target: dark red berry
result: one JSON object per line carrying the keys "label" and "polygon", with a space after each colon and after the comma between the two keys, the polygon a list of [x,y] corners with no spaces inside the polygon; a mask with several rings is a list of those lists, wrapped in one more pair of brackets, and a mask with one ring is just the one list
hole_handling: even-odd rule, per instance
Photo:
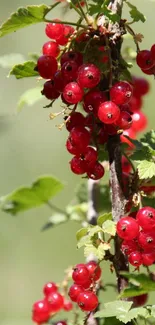
{"label": "dark red berry", "polygon": [[141,77],[135,77],[134,75],[133,80],[133,86],[134,94],[136,97],[140,97],[145,95],[149,92],[150,88],[149,82],[147,81],[148,80]]}
{"label": "dark red berry", "polygon": [[136,60],[139,67],[144,70],[147,70],[153,67],[154,66],[154,62],[151,55],[151,51],[147,50],[144,50],[140,51],[137,55]]}
{"label": "dark red berry", "polygon": [[56,58],[59,55],[60,51],[59,46],[56,42],[52,41],[48,41],[50,42],[47,42],[44,44],[42,49],[43,55],[48,55],[52,56]]}
{"label": "dark red berry", "polygon": [[54,78],[55,88],[56,88],[58,92],[62,93],[65,86],[66,86],[67,82],[68,81],[65,81],[62,75],[62,72],[59,70],[55,73]]}
{"label": "dark red berry", "polygon": [[144,231],[148,231],[155,227],[155,209],[151,207],[147,206],[142,208],[138,211],[138,212],[136,217],[137,221],[141,227],[142,227]]}
{"label": "dark red berry", "polygon": [[80,175],[84,174],[86,172],[86,168],[85,161],[83,160],[79,157],[75,157],[77,156],[73,157],[71,161],[70,162],[70,167],[73,173]]}
{"label": "dark red berry", "polygon": [[143,294],[138,296],[132,297],[132,302],[133,300],[134,307],[139,307],[145,305],[148,299],[148,294]]}
{"label": "dark red berry", "polygon": [[97,161],[93,167],[90,166],[90,169],[87,169],[87,176],[92,179],[95,180],[101,179],[104,175],[105,171],[103,166],[98,162]]}
{"label": "dark red berry", "polygon": [[59,311],[59,310],[63,308],[64,302],[63,296],[58,292],[52,292],[49,296],[48,294],[47,300],[49,304],[49,306],[50,312],[54,313]]}
{"label": "dark red berry", "polygon": [[84,102],[83,105],[84,110],[88,113],[95,113],[93,114],[97,115],[98,109],[100,104],[108,99],[107,98],[105,94],[105,93],[98,90],[92,90],[88,92],[88,93],[84,95],[83,102]]}
{"label": "dark red berry", "polygon": [[74,284],[70,287],[69,292],[70,293],[68,293],[70,297],[71,300],[75,302],[77,302],[78,295],[82,292],[83,292],[83,290],[82,286],[75,284]]}
{"label": "dark red berry", "polygon": [[110,95],[111,101],[115,103],[116,105],[120,105],[125,104],[129,102],[132,96],[133,91],[133,87],[129,83],[124,81],[120,81],[113,85],[111,89],[110,90]]}
{"label": "dark red berry", "polygon": [[81,101],[83,96],[83,91],[81,87],[80,89],[80,86],[75,82],[72,82],[68,83],[65,87],[63,91],[63,96],[66,101],[67,102],[73,104],[75,104]]}
{"label": "dark red berry", "polygon": [[66,124],[66,129],[69,131],[71,131],[73,127],[76,127],[81,126],[79,127],[83,126],[81,127],[85,126],[85,117],[79,112],[73,112],[70,116]]}
{"label": "dark red berry", "polygon": [[98,156],[97,150],[89,146],[88,146],[85,151],[83,155],[86,163],[91,164],[91,166],[95,164],[97,160]]}
{"label": "dark red berry", "polygon": [[82,286],[83,284],[87,283],[87,282],[89,278],[89,272],[85,264],[77,264],[74,268],[73,270],[72,277],[75,283]]}
{"label": "dark red berry", "polygon": [[77,80],[79,85],[83,88],[92,88],[96,86],[100,81],[101,77],[101,73],[97,66],[93,64],[84,64],[79,68],[78,73],[78,78]]}
{"label": "dark red berry", "polygon": [[81,152],[85,152],[84,151],[89,144],[90,140],[90,134],[88,130],[87,130],[83,127],[75,127],[71,129],[70,136],[72,143],[80,148],[81,148]]}
{"label": "dark red berry", "polygon": [[155,44],[153,44],[151,48],[151,56],[153,61],[155,61]]}
{"label": "dark red berry", "polygon": [[112,124],[116,122],[119,118],[120,114],[120,110],[118,106],[114,103],[110,101],[106,101],[108,102],[101,103],[98,110],[98,116],[100,120],[106,124]]}
{"label": "dark red berry", "polygon": [[131,240],[137,238],[139,233],[139,226],[137,222],[133,218],[129,217],[122,217],[117,223],[117,234],[123,239],[127,240]]}
{"label": "dark red berry", "polygon": [[59,39],[60,35],[62,35],[64,32],[64,25],[60,23],[59,22],[58,24],[59,20],[55,20],[55,22],[51,23],[49,23],[46,25],[45,32],[48,37],[55,40]]}
{"label": "dark red berry", "polygon": [[55,86],[54,80],[48,80],[50,81],[46,81],[44,85],[44,87],[41,93],[48,99],[51,100],[57,99],[60,95],[60,94],[57,90]]}
{"label": "dark red berry", "polygon": [[139,110],[141,109],[143,104],[142,97],[139,97],[134,95],[134,97],[133,95],[129,103],[130,111],[130,112],[134,112]]}
{"label": "dark red berry", "polygon": [[48,55],[44,55],[40,57],[39,58],[37,62],[37,68],[39,73],[42,78],[47,79],[52,79],[57,70],[57,63],[56,59],[52,56]]}
{"label": "dark red berry", "polygon": [[102,272],[100,267],[95,261],[91,261],[86,264],[88,271],[89,269],[90,278],[94,281],[95,281],[99,280],[101,276],[101,272]]}
{"label": "dark red berry", "polygon": [[120,114],[119,118],[116,122],[116,124],[120,129],[125,130],[130,128],[132,124],[132,116],[126,111],[121,111]]}
{"label": "dark red berry", "polygon": [[122,252],[126,255],[130,255],[130,254],[138,249],[138,245],[137,245],[136,241],[132,240],[123,240],[121,247]]}
{"label": "dark red berry", "polygon": [[56,292],[58,289],[57,285],[53,282],[49,282],[47,283],[46,283],[43,289],[43,292],[45,296],[47,296],[53,292]]}
{"label": "dark red berry", "polygon": [[97,138],[99,143],[101,144],[105,144],[108,140],[108,135],[105,128],[101,128],[98,133],[98,137]]}
{"label": "dark red berry", "polygon": [[66,142],[66,145],[67,151],[71,154],[78,156],[80,156],[81,152],[81,148],[80,148],[72,143],[70,138],[68,138]]}
{"label": "dark red berry", "polygon": [[50,316],[49,304],[48,304],[46,300],[42,300],[35,302],[33,306],[32,315],[32,320],[38,324],[46,323],[48,320]]}
{"label": "dark red berry", "polygon": [[134,251],[136,252],[132,252],[129,256],[129,263],[134,266],[137,267],[139,267],[142,263],[142,256],[140,252],[138,251]]}
{"label": "dark red berry", "polygon": [[83,62],[83,57],[81,53],[80,52],[68,51],[70,52],[65,52],[61,57],[61,66],[65,63],[69,61],[75,61],[78,65],[79,67]]}
{"label": "dark red berry", "polygon": [[98,305],[98,299],[96,295],[96,294],[91,291],[87,291],[80,293],[77,300],[78,306],[84,311],[92,311],[96,309]]}
{"label": "dark red berry", "polygon": [[61,70],[62,76],[65,80],[65,82],[68,82],[66,83],[76,80],[77,77],[78,67],[77,63],[74,61],[67,61],[69,62],[65,62],[62,66]]}

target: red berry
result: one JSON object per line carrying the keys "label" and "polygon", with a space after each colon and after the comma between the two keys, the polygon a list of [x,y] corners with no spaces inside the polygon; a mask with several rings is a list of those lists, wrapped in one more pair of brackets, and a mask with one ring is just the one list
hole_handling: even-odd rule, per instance
{"label": "red berry", "polygon": [[68,293],[70,297],[71,300],[75,302],[77,302],[78,295],[82,292],[83,292],[83,290],[82,286],[75,284],[74,284],[70,287],[69,292],[70,293]]}
{"label": "red berry", "polygon": [[72,26],[66,25],[64,25],[64,30],[63,34],[58,37],[60,38],[57,38],[58,45],[59,44],[62,46],[66,45],[68,43],[69,37],[73,34],[75,30]]}
{"label": "red berry", "polygon": [[48,41],[50,42],[47,42],[44,44],[42,49],[43,55],[48,55],[52,56],[56,58],[59,55],[60,51],[59,46],[56,42],[52,41]]}
{"label": "red berry", "polygon": [[57,90],[55,86],[54,80],[48,80],[50,81],[46,81],[44,85],[44,87],[41,93],[48,99],[51,100],[57,99],[60,95],[60,94]]}
{"label": "red berry", "polygon": [[136,60],[139,67],[144,70],[147,70],[153,67],[154,66],[154,62],[151,56],[151,51],[147,50],[144,50],[140,51],[137,55]]}
{"label": "red berry", "polygon": [[71,311],[73,309],[73,305],[71,301],[66,301],[68,300],[64,301],[64,307],[63,307],[65,311]]}
{"label": "red berry", "polygon": [[115,103],[116,105],[120,105],[125,104],[129,102],[132,96],[133,91],[133,87],[129,83],[124,81],[120,81],[113,85],[111,89],[110,90],[110,95],[111,101]]}
{"label": "red berry", "polygon": [[86,168],[85,161],[80,158],[75,156],[75,158],[74,156],[70,162],[70,167],[73,173],[80,175],[84,174],[86,172]]}
{"label": "red berry", "polygon": [[145,266],[150,266],[154,263],[155,259],[155,253],[151,253],[153,252],[149,253],[142,253],[142,264]]}
{"label": "red berry", "polygon": [[139,111],[135,112],[137,111],[135,111],[132,116],[132,129],[136,132],[140,132],[144,130],[147,126],[148,123],[146,115],[143,112]]}
{"label": "red berry", "polygon": [[136,97],[140,97],[145,95],[149,92],[150,88],[149,82],[145,79],[141,77],[135,77],[134,75],[133,79],[134,93],[134,94]]}
{"label": "red berry", "polygon": [[66,142],[66,147],[69,153],[77,156],[80,156],[81,152],[81,148],[80,148],[72,143],[70,138],[68,138]]}
{"label": "red berry", "polygon": [[89,289],[92,284],[92,282],[91,278],[88,278],[86,283],[82,285],[83,291],[85,289]]}
{"label": "red berry", "polygon": [[91,291],[86,291],[81,293],[80,293],[78,297],[77,302],[80,308],[84,311],[92,311],[96,309],[98,305],[98,299],[96,295],[96,294]]}
{"label": "red berry", "polygon": [[155,248],[155,232],[153,231],[149,231],[147,232],[141,231],[138,238],[138,242],[142,249],[151,251],[151,250]]}
{"label": "red berry", "polygon": [[39,324],[46,323],[48,320],[50,316],[50,313],[49,306],[46,300],[41,300],[36,302],[35,302],[33,306],[32,315],[32,320],[37,323]]}
{"label": "red berry", "polygon": [[80,148],[81,148],[81,152],[85,152],[84,151],[89,144],[90,140],[90,134],[88,130],[87,130],[83,127],[75,127],[71,129],[70,136],[72,143]]}
{"label": "red berry", "polygon": [[83,88],[92,88],[96,86],[100,81],[101,77],[101,73],[97,66],[96,66],[93,64],[84,64],[79,68],[78,73],[78,78],[77,80],[79,85]]}
{"label": "red berry", "polygon": [[139,307],[145,305],[148,299],[148,294],[143,294],[138,296],[132,297],[132,302],[133,300],[134,307]]}
{"label": "red berry", "polygon": [[63,308],[64,302],[63,296],[58,292],[52,292],[49,296],[48,294],[47,300],[49,304],[49,306],[50,312],[54,313],[59,311],[59,310]]}
{"label": "red berry", "polygon": [[137,250],[138,246],[136,242],[137,241],[131,240],[123,240],[121,247],[122,252],[126,255],[129,255],[133,252]]}
{"label": "red berry", "polygon": [[62,66],[61,70],[62,76],[65,80],[65,82],[70,82],[76,80],[77,77],[78,67],[77,63],[74,61],[67,61],[69,62],[65,62]]}
{"label": "red berry", "polygon": [[65,87],[67,83],[64,79],[60,70],[59,70],[55,73],[54,78],[55,88],[56,88],[58,92],[62,93],[64,88]]}
{"label": "red berry", "polygon": [[130,173],[131,169],[132,169],[131,165],[125,156],[123,156],[122,159],[122,171],[125,173]]}
{"label": "red berry", "polygon": [[73,104],[75,104],[81,101],[83,96],[83,91],[81,87],[80,89],[80,86],[75,82],[72,82],[68,83],[65,87],[63,91],[63,96],[66,101],[67,102]]}
{"label": "red berry", "polygon": [[137,111],[141,109],[143,104],[143,102],[141,97],[132,96],[132,97],[129,103],[130,111],[131,112]]}
{"label": "red berry", "polygon": [[134,149],[135,147],[133,143],[128,139],[125,137],[127,136],[131,138],[131,139],[135,139],[136,138],[136,134],[135,133],[132,129],[132,128],[129,129],[124,131],[122,135],[120,137],[121,141],[128,144],[129,146],[130,147]]}
{"label": "red berry", "polygon": [[98,139],[97,137],[99,144],[105,144],[108,140],[108,135],[105,128],[101,128],[98,133]]}
{"label": "red berry", "polygon": [[39,58],[37,64],[37,68],[39,73],[42,78],[47,79],[52,79],[57,70],[57,63],[56,59],[52,56],[48,55],[44,55],[40,57]]}
{"label": "red berry", "polygon": [[151,56],[153,61],[155,61],[155,44],[153,44],[151,48]]}
{"label": "red berry", "polygon": [[95,261],[91,261],[86,264],[87,268],[89,271],[90,276],[93,281],[95,281],[99,280],[101,276],[101,272],[102,272],[100,267]]}
{"label": "red berry", "polygon": [[91,164],[91,166],[94,165],[97,160],[98,156],[97,150],[89,146],[88,146],[85,151],[84,154],[84,158],[86,163]]}
{"label": "red berry", "polygon": [[117,234],[123,239],[127,240],[131,240],[137,238],[139,233],[139,226],[137,222],[131,217],[123,217],[118,221],[117,226]]}
{"label": "red berry", "polygon": [[43,289],[43,292],[45,296],[47,296],[53,292],[56,292],[58,289],[57,285],[53,282],[49,282],[47,283],[46,283]]}
{"label": "red berry", "polygon": [[116,124],[120,129],[125,130],[130,128],[132,124],[132,116],[126,111],[121,111],[120,114],[119,118],[116,122]]}
{"label": "red berry", "polygon": [[74,267],[72,275],[72,278],[76,284],[81,285],[85,285],[83,284],[87,283],[89,276],[89,272],[85,264],[78,264]]}
{"label": "red berry", "polygon": [[155,227],[155,209],[151,207],[147,206],[142,208],[138,211],[136,218],[138,223],[141,227],[142,227],[144,231],[148,231]]}
{"label": "red berry", "polygon": [[144,69],[145,70],[141,69],[143,73],[145,73],[147,75],[155,75],[155,66],[154,66],[151,68],[146,70]]}
{"label": "red berry", "polygon": [[71,131],[73,127],[78,127],[78,126],[82,127],[81,126],[83,127],[85,124],[85,117],[79,112],[74,112],[70,115],[69,119],[66,124],[66,129],[69,131]]}
{"label": "red berry", "polygon": [[83,102],[84,102],[83,105],[84,110],[88,113],[94,113],[96,115],[98,111],[99,105],[103,102],[107,100],[107,98],[104,92],[97,90],[92,90],[88,92],[88,93],[84,95]]}
{"label": "red berry", "polygon": [[55,40],[59,39],[60,35],[62,35],[64,32],[64,25],[60,23],[59,22],[58,24],[58,20],[54,20],[57,21],[57,24],[56,22],[54,23],[49,23],[46,25],[45,32],[48,37]]}
{"label": "red berry", "polygon": [[110,101],[106,101],[108,102],[101,103],[98,110],[98,116],[100,120],[106,124],[112,124],[116,122],[119,118],[120,114],[120,110],[118,106],[114,103]]}
{"label": "red berry", "polygon": [[65,52],[61,57],[61,66],[65,63],[69,61],[75,61],[78,65],[79,67],[83,62],[83,57],[81,53],[80,52],[68,51],[70,52]]}
{"label": "red berry", "polygon": [[103,177],[105,172],[104,167],[98,162],[96,162],[95,165],[94,164],[92,168],[90,165],[90,169],[87,169],[87,176],[92,179],[95,180],[97,180]]}
{"label": "red berry", "polygon": [[139,267],[142,263],[142,256],[140,252],[136,251],[134,252],[132,252],[129,256],[129,263],[134,266],[137,267]]}

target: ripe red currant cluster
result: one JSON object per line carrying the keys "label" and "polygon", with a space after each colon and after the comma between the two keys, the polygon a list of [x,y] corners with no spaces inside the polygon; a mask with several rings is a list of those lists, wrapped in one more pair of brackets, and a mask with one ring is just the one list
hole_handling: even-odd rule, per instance
{"label": "ripe red currant cluster", "polygon": [[[106,46],[101,46],[103,41],[99,36],[98,52],[99,57],[94,63],[81,51],[80,47],[81,43],[86,43],[91,36],[84,33],[77,34],[73,27],[61,24],[58,20],[54,23],[47,23],[45,31],[46,35],[53,40],[44,44],[42,50],[43,54],[38,60],[37,65],[37,69],[41,77],[49,80],[45,82],[42,93],[48,100],[55,101],[60,95],[64,106],[66,105],[64,121],[66,128],[70,133],[66,145],[68,152],[74,156],[70,162],[70,166],[73,173],[81,175],[86,173],[87,177],[96,180],[104,176],[104,169],[102,165],[98,160],[98,151],[101,145],[104,145],[107,141],[109,136],[112,136],[118,133],[121,134],[121,141],[126,142],[132,147],[131,142],[125,137],[126,135],[132,138],[136,137],[137,132],[143,131],[147,124],[147,119],[144,113],[140,110],[142,106],[142,97],[149,92],[149,84],[145,79],[133,77],[132,83],[121,81],[117,82],[113,81],[113,85],[109,88],[109,83],[106,82],[104,73],[100,67],[98,61],[103,63],[104,51],[106,54],[106,59],[108,59]],[[77,112],[78,104],[82,104],[83,113]],[[68,50],[68,44],[72,45],[71,50]],[[62,50],[59,46],[65,46]],[[73,44],[70,40],[74,41]]]}
{"label": "ripe red currant cluster", "polygon": [[76,302],[81,309],[81,310],[89,312],[95,310],[97,307],[99,302],[96,293],[96,282],[100,279],[101,275],[101,268],[96,262],[92,261],[85,264],[78,264],[74,267],[72,275],[72,278],[74,282],[74,284],[70,287],[69,292],[70,299],[74,302]]}
{"label": "ripe red currant cluster", "polygon": [[128,259],[131,265],[135,266],[137,269],[141,265],[148,266],[152,265],[155,261],[155,230],[154,232],[155,226],[155,209],[151,207],[147,206],[142,208],[137,212],[133,212],[131,215],[122,218],[118,221],[117,226],[117,233],[119,237],[123,239],[122,246],[122,250],[124,254],[128,256]]}
{"label": "ripe red currant cluster", "polygon": [[[72,302],[69,300],[65,299],[63,295],[62,294],[58,292],[58,288],[56,284],[53,282],[49,282],[44,286],[43,291],[44,295],[44,299],[38,301],[34,303],[32,313],[32,320],[38,324],[46,323],[52,315],[57,313],[58,312],[63,309],[66,311],[70,311],[73,307]],[[66,323],[64,324],[60,324],[62,325],[66,325]]]}
{"label": "ripe red currant cluster", "polygon": [[155,75],[155,44],[153,44],[151,48],[151,50],[143,50],[138,52],[136,60],[138,65],[145,74],[150,75]]}

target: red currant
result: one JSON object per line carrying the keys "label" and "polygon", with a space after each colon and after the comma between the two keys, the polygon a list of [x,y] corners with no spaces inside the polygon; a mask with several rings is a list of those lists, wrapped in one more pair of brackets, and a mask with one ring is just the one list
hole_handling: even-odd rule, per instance
{"label": "red currant", "polygon": [[80,86],[75,82],[72,82],[68,83],[65,87],[63,91],[63,96],[66,101],[67,102],[71,104],[75,104],[81,101],[83,96],[83,91],[81,87],[80,89]]}
{"label": "red currant", "polygon": [[81,126],[82,127],[75,127],[71,129],[70,136],[72,143],[80,148],[81,148],[81,152],[85,152],[84,151],[89,144],[90,140],[90,135],[89,131],[85,129],[85,128]]}
{"label": "red currant", "polygon": [[60,38],[57,38],[57,41],[59,45],[63,46],[67,44],[70,36],[74,33],[75,29],[71,26],[67,25],[64,25],[64,30],[63,34],[58,37]]}
{"label": "red currant", "polygon": [[86,283],[87,283],[89,276],[89,272],[85,264],[77,264],[74,268],[73,270],[72,277],[76,284],[81,285],[85,284]]}
{"label": "red currant", "polygon": [[94,164],[92,168],[90,165],[90,169],[87,169],[87,176],[91,179],[96,180],[101,179],[104,175],[105,171],[103,166],[98,162],[96,162],[95,165]]}
{"label": "red currant", "polygon": [[69,118],[66,124],[66,129],[69,131],[71,131],[73,127],[78,127],[78,126],[82,127],[81,126],[83,127],[85,124],[85,117],[79,112],[73,112],[69,117]]}
{"label": "red currant", "polygon": [[46,300],[41,300],[36,302],[35,302],[33,306],[32,315],[32,320],[37,323],[39,324],[46,323],[48,320],[50,316],[49,304],[48,304]]}
{"label": "red currant", "polygon": [[47,300],[49,304],[49,306],[50,312],[55,313],[59,311],[59,310],[63,308],[64,302],[63,296],[58,292],[52,292],[49,296],[48,294]]}
{"label": "red currant", "polygon": [[71,161],[70,162],[70,167],[73,173],[80,175],[84,174],[86,172],[86,168],[85,161],[83,160],[79,157],[75,157],[77,156],[73,157]]}
{"label": "red currant", "polygon": [[120,114],[120,110],[118,106],[114,103],[110,101],[106,101],[108,102],[101,103],[98,110],[98,116],[100,120],[106,124],[112,124],[116,122],[119,118]]}
{"label": "red currant", "polygon": [[43,90],[41,91],[42,95],[44,95],[47,99],[52,100],[57,99],[60,95],[60,94],[57,90],[55,86],[54,80],[50,80],[46,82],[45,82]]}
{"label": "red currant", "polygon": [[155,209],[151,207],[147,206],[142,208],[138,211],[136,218],[137,218],[137,221],[141,227],[142,227],[144,231],[148,231],[155,227]]}
{"label": "red currant", "polygon": [[69,61],[75,61],[78,65],[79,67],[83,62],[83,57],[81,53],[80,52],[68,51],[70,52],[65,52],[61,57],[61,66],[65,63]]}
{"label": "red currant", "polygon": [[100,267],[95,261],[91,261],[86,264],[87,268],[89,271],[90,276],[93,281],[95,281],[99,280],[101,276],[101,272],[102,272]]}
{"label": "red currant", "polygon": [[154,231],[151,231],[147,232],[141,231],[138,238],[138,242],[142,249],[143,248],[145,250],[151,250],[155,248],[155,235]]}
{"label": "red currant", "polygon": [[117,234],[123,239],[127,240],[131,240],[137,238],[139,233],[139,226],[137,222],[131,217],[123,217],[118,221],[117,226]]}
{"label": "red currant", "polygon": [[96,86],[100,81],[101,77],[101,73],[97,66],[96,66],[93,64],[84,64],[79,68],[78,73],[78,78],[77,80],[79,85],[83,88],[92,88]]}
{"label": "red currant", "polygon": [[132,297],[132,302],[133,300],[134,307],[139,307],[145,305],[148,299],[148,294],[143,294],[138,296]]}
{"label": "red currant", "polygon": [[64,25],[60,23],[57,22],[60,20],[55,20],[55,23],[49,23],[46,25],[45,32],[48,37],[55,40],[59,39],[60,35],[62,35],[64,32]]}
{"label": "red currant", "polygon": [[131,166],[131,165],[125,156],[123,156],[122,159],[122,171],[125,173],[130,173],[132,167]]}
{"label": "red currant", "polygon": [[146,115],[143,112],[139,111],[135,112],[137,111],[135,111],[132,116],[132,129],[136,132],[140,132],[144,130],[147,126],[148,123]]}
{"label": "red currant", "polygon": [[62,93],[64,88],[65,87],[67,83],[64,79],[60,70],[59,70],[55,73],[54,78],[55,88],[56,88],[58,92]]}
{"label": "red currant", "polygon": [[59,55],[60,51],[59,46],[56,42],[52,41],[48,41],[50,42],[47,42],[44,44],[42,49],[43,55],[48,55],[52,56],[56,58]]}
{"label": "red currant", "polygon": [[62,66],[61,70],[62,76],[65,80],[65,82],[70,82],[76,80],[77,77],[78,67],[77,63],[74,61],[67,61],[69,62],[65,62]]}
{"label": "red currant", "polygon": [[47,79],[52,79],[57,70],[57,63],[56,59],[52,56],[48,55],[44,55],[40,57],[39,58],[37,64],[37,68],[39,73],[42,78]]}
{"label": "red currant", "polygon": [[125,130],[130,128],[132,124],[132,116],[126,111],[121,111],[120,114],[119,118],[116,122],[116,124],[120,129]]}
{"label": "red currant", "polygon": [[131,138],[131,139],[135,139],[136,137],[136,133],[135,135],[134,129],[133,131],[131,127],[130,129],[124,131],[122,135],[120,137],[122,142],[127,143],[129,146],[130,147],[134,149],[135,147],[133,143],[128,139],[125,137],[127,136]]}
{"label": "red currant", "polygon": [[153,44],[151,48],[151,56],[153,61],[155,61],[155,44]]}
{"label": "red currant", "polygon": [[138,246],[136,242],[137,241],[131,240],[123,240],[121,247],[122,252],[126,255],[129,255],[133,252],[137,250]]}
{"label": "red currant", "polygon": [[85,151],[84,154],[84,158],[86,163],[91,164],[91,166],[95,164],[97,160],[98,156],[97,150],[89,146],[88,146]]}
{"label": "red currant", "polygon": [[154,62],[151,55],[151,51],[147,50],[144,50],[140,51],[137,55],[136,60],[139,67],[144,70],[147,70],[153,67],[154,66]]}
{"label": "red currant", "polygon": [[134,93],[134,94],[136,97],[140,97],[145,95],[149,92],[150,88],[149,82],[145,79],[141,77],[135,77],[134,75],[133,79]]}
{"label": "red currant", "polygon": [[83,292],[83,290],[82,286],[75,284],[74,284],[70,287],[69,292],[70,293],[68,293],[70,297],[71,300],[75,302],[77,302],[78,295],[82,292]]}
{"label": "red currant", "polygon": [[66,142],[66,147],[68,152],[71,154],[78,156],[80,156],[81,152],[81,148],[80,148],[72,143],[71,139],[69,137]]}
{"label": "red currant", "polygon": [[84,110],[88,113],[94,113],[96,115],[98,111],[99,105],[103,102],[107,100],[105,93],[98,90],[92,90],[85,94],[83,99],[84,103],[83,106]]}
{"label": "red currant", "polygon": [[96,295],[96,294],[91,291],[86,291],[81,293],[80,293],[78,297],[77,302],[80,308],[84,311],[92,311],[96,309],[98,305],[99,301],[98,303],[98,299]]}
{"label": "red currant", "polygon": [[73,309],[73,305],[71,301],[66,301],[68,300],[64,301],[64,307],[63,307],[65,311],[71,311]]}
{"label": "red currant", "polygon": [[142,264],[145,266],[150,266],[154,263],[155,259],[155,253],[151,253],[153,252],[149,253],[142,253]]}
{"label": "red currant", "polygon": [[137,267],[139,267],[142,263],[142,256],[140,252],[136,251],[134,252],[132,252],[129,256],[129,263],[134,266]]}
{"label": "red currant", "polygon": [[132,96],[133,91],[133,87],[129,83],[124,81],[120,81],[113,85],[111,89],[110,90],[110,95],[111,101],[115,103],[116,105],[120,105],[125,104],[129,102]]}
{"label": "red currant", "polygon": [[43,289],[44,295],[47,296],[53,292],[56,292],[58,289],[57,285],[53,282],[50,282],[46,283]]}

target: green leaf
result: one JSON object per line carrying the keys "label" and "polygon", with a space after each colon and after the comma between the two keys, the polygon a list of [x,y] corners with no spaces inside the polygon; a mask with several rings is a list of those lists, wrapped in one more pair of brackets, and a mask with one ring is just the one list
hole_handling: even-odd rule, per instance
{"label": "green leaf", "polygon": [[102,242],[98,247],[95,247],[95,246],[91,244],[87,244],[85,248],[84,249],[84,256],[87,257],[91,254],[95,256],[98,260],[102,260],[103,259],[105,255],[105,252],[104,247]]}
{"label": "green leaf", "polygon": [[141,149],[136,148],[136,149],[132,155],[131,154],[130,159],[134,160],[136,162],[140,162],[144,160],[150,161],[150,159],[151,161],[154,154],[155,156],[155,151],[148,146],[142,144]]}
{"label": "green leaf", "polygon": [[43,99],[43,97],[41,93],[42,87],[35,87],[37,88],[32,88],[24,92],[20,98],[18,102],[17,107],[18,111],[22,111],[21,110],[25,105],[32,106],[37,102]]}
{"label": "green leaf", "polygon": [[88,203],[84,203],[86,202],[76,205],[71,205],[67,206],[66,211],[68,213],[69,217],[70,220],[75,221],[81,221],[86,219],[86,215],[88,208]]}
{"label": "green leaf", "polygon": [[116,232],[116,226],[115,222],[111,220],[109,220],[105,221],[102,225],[103,232],[104,232],[111,235],[111,236],[115,236]]}
{"label": "green leaf", "polygon": [[130,13],[130,15],[134,22],[142,21],[144,23],[146,21],[146,17],[138,10],[136,6],[132,5],[129,1],[126,1],[126,3],[131,10],[129,11]]}
{"label": "green leaf", "polygon": [[111,212],[109,213],[105,213],[98,217],[97,222],[97,223],[101,228],[102,226],[102,224],[107,220],[112,220],[112,213]]}
{"label": "green leaf", "polygon": [[147,145],[149,145],[154,151],[155,149],[155,131],[153,130],[152,130],[148,132],[144,135],[143,136],[141,139],[141,141]]}
{"label": "green leaf", "polygon": [[95,318],[111,317],[115,317],[128,313],[132,305],[132,302],[130,302],[117,300],[115,301],[106,303],[105,305],[104,303],[104,308],[100,311],[96,312],[94,315]]}
{"label": "green leaf", "polygon": [[22,187],[7,195],[8,196],[1,197],[1,202],[3,211],[10,213],[15,216],[18,213],[41,205],[44,204],[61,190],[63,189],[63,185],[60,181],[55,178],[51,176],[41,176],[33,183],[31,187]]}
{"label": "green leaf", "polygon": [[2,37],[5,35],[16,31],[27,26],[45,21],[45,16],[55,7],[60,3],[58,2],[54,3],[56,4],[49,6],[44,5],[46,4],[38,5],[39,6],[34,5],[25,7],[20,7],[16,12],[11,15],[9,19],[0,26],[0,37]]}
{"label": "green leaf", "polygon": [[68,221],[68,219],[67,215],[58,213],[53,215],[49,218],[49,219],[47,223],[42,227],[42,231],[48,230],[49,228],[53,228],[55,226],[59,225]]}
{"label": "green leaf", "polygon": [[146,179],[151,178],[155,176],[155,164],[152,160],[152,162],[150,161],[144,160],[137,166],[139,178],[142,179]]}
{"label": "green leaf", "polygon": [[78,241],[82,240],[80,239],[87,235],[88,231],[88,228],[81,228],[81,229],[77,231],[76,236],[77,241]]}
{"label": "green leaf", "polygon": [[139,274],[122,272],[121,273],[124,277],[128,279],[129,283],[128,287],[124,289],[125,290],[121,293],[121,297],[131,297],[136,295],[136,296],[147,293],[151,291],[155,291],[155,282],[150,279],[150,277],[145,274]]}
{"label": "green leaf", "polygon": [[106,4],[101,12],[103,12],[103,13],[109,20],[113,22],[113,23],[118,22],[120,21],[120,17],[117,13],[113,13],[109,8],[108,10],[108,6],[107,8]]}
{"label": "green leaf", "polygon": [[152,305],[151,308],[151,316],[155,318],[155,305]]}
{"label": "green leaf", "polygon": [[88,228],[88,233],[90,237],[92,237],[96,234],[100,232],[103,232],[102,228],[97,225],[96,226],[92,226],[89,230]]}
{"label": "green leaf", "polygon": [[35,70],[36,64],[35,62],[31,61],[27,61],[22,64],[15,65],[10,72],[9,75],[14,75],[16,78],[17,79],[25,78],[30,77],[34,77],[39,75],[37,71]]}
{"label": "green leaf", "polygon": [[19,63],[23,63],[25,60],[24,56],[22,54],[16,53],[10,53],[12,54],[8,54],[1,56],[0,57],[0,66],[3,68],[10,68],[15,65]]}
{"label": "green leaf", "polygon": [[122,321],[125,325],[126,324],[131,321],[131,320],[139,318],[137,317],[139,316],[143,316],[141,317],[147,318],[149,316],[149,312],[144,308],[142,307],[138,307],[140,308],[134,308],[125,313],[121,313],[121,314],[116,316],[118,320]]}

